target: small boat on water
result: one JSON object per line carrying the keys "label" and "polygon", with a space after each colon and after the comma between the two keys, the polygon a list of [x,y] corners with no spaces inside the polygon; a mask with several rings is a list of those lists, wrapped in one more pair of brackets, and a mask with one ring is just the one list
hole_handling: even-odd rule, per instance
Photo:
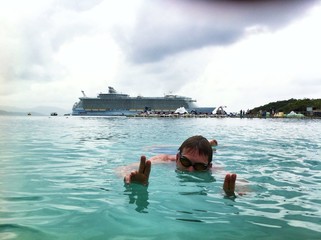
{"label": "small boat on water", "polygon": [[53,112],[49,115],[52,116],[57,116],[59,115],[55,112]]}

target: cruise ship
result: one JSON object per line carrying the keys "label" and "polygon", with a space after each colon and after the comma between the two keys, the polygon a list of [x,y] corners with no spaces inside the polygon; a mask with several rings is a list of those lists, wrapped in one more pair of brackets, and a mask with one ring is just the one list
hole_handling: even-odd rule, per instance
{"label": "cruise ship", "polygon": [[82,90],[83,96],[79,98],[79,101],[75,103],[72,109],[72,115],[77,116],[130,116],[145,112],[162,113],[166,114],[175,112],[176,109],[183,107],[189,112],[200,114],[211,114],[215,108],[213,107],[197,107],[196,102],[194,99],[187,97],[169,94],[162,97],[145,97],[139,96],[135,97],[131,97],[127,94],[119,93],[112,87],[109,87],[108,93],[101,93],[96,97],[87,97]]}

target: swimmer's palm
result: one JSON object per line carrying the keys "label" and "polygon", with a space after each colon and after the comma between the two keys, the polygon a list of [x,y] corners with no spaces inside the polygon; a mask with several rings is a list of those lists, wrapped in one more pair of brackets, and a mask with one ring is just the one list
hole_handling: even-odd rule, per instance
{"label": "swimmer's palm", "polygon": [[140,173],[137,171],[133,172],[132,172],[130,176],[131,183],[132,182],[143,184],[145,185],[148,184],[148,179],[150,178],[143,173]]}

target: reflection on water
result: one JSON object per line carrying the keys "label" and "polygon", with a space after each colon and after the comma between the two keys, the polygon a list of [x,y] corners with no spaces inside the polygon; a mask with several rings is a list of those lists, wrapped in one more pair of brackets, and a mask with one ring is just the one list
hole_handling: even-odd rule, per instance
{"label": "reflection on water", "polygon": [[177,175],[176,175],[177,177],[181,183],[188,182],[199,182],[208,183],[214,182],[216,181],[211,171],[197,172],[189,172],[183,171],[176,169],[176,171],[175,171]]}
{"label": "reflection on water", "polygon": [[149,204],[148,199],[149,201],[149,198],[148,187],[142,185],[136,184],[131,184],[129,185],[125,184],[125,189],[124,193],[128,196],[130,205],[131,204],[136,204],[137,207],[134,209],[138,212],[143,213],[148,213],[147,208]]}
{"label": "reflection on water", "polygon": [[[189,184],[193,184],[191,188],[186,191],[177,191],[182,195],[207,195],[208,193],[207,185],[205,184],[200,184],[203,183],[212,183],[216,181],[214,177],[210,171],[200,172],[190,172],[182,171],[177,169],[176,171],[176,175],[179,181],[180,185],[180,189],[184,186],[189,186]],[[196,183],[195,185],[192,183]]]}

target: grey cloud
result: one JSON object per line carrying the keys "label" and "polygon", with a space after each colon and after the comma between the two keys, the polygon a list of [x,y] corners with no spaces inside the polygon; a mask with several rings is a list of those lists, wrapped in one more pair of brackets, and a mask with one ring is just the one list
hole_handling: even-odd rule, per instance
{"label": "grey cloud", "polygon": [[[89,5],[84,4],[90,1],[76,1],[70,2],[69,3],[67,11],[65,5],[58,5],[59,2],[55,2],[49,9],[45,9],[42,13],[29,18],[22,22],[20,22],[15,26],[17,34],[13,36],[7,36],[8,47],[15,53],[15,57],[10,62],[6,70],[3,70],[0,76],[2,80],[7,82],[12,80],[25,81],[52,81],[60,78],[66,73],[64,68],[59,63],[55,62],[53,56],[65,42],[71,41],[75,38],[92,32],[92,26],[84,20],[78,17],[79,6],[83,6],[81,10],[87,9],[93,6],[93,4]],[[61,21],[61,18],[65,19],[70,21]],[[95,5],[101,1],[94,1]],[[70,6],[72,2],[76,6]]]}
{"label": "grey cloud", "polygon": [[138,16],[134,27],[131,33],[123,34],[119,28],[117,38],[122,46],[127,56],[132,62],[139,63],[153,62],[158,61],[170,55],[190,50],[213,46],[224,46],[235,42],[243,37],[247,28],[254,27],[267,29],[273,31],[285,26],[305,13],[314,3],[320,1],[292,1],[288,0],[278,1],[204,1],[178,0],[174,1],[164,0],[151,1],[144,4]]}
{"label": "grey cloud", "polygon": [[152,94],[159,96],[165,93],[174,92],[172,93],[178,94],[181,88],[188,83],[196,80],[204,69],[204,67],[212,55],[208,54],[205,50],[186,54],[182,53],[180,58],[173,57],[161,60],[157,62],[153,62],[142,64],[127,64],[121,69],[120,69],[117,77],[117,83],[123,86],[121,88],[127,91],[137,91],[145,96],[149,96]]}

